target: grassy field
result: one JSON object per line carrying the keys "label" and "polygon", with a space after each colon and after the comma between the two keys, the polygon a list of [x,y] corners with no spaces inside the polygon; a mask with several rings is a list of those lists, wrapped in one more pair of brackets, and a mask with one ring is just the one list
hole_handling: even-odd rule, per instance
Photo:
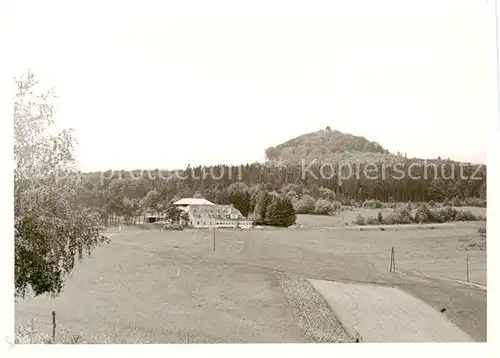
{"label": "grassy field", "polygon": [[[308,278],[389,285],[398,287],[425,301],[437,309],[447,307],[446,316],[476,340],[486,341],[486,291],[450,281],[454,279],[466,280],[466,256],[477,270],[470,272],[470,280],[486,285],[485,251],[465,251],[462,244],[478,240],[477,224],[472,224],[434,230],[374,231],[312,229],[254,230],[248,231],[218,230],[216,234],[216,251],[213,252],[213,232],[197,230],[174,232],[124,228],[121,233],[112,234],[112,243],[96,250],[92,257],[79,264],[60,297],[53,299],[45,296],[20,300],[16,305],[16,321],[18,325],[29,326],[34,318],[37,328],[50,333],[52,309],[57,312],[58,329],[81,334],[84,341],[91,342],[137,343],[202,342],[296,342],[321,341],[308,332],[316,332],[316,337],[328,337],[339,328],[326,326],[305,328],[300,322],[314,323],[313,319],[299,317],[308,303],[295,302],[302,295],[293,292],[294,287],[306,287],[293,283],[282,284],[281,272],[297,280]],[[395,248],[397,274],[388,273],[391,246]]]}

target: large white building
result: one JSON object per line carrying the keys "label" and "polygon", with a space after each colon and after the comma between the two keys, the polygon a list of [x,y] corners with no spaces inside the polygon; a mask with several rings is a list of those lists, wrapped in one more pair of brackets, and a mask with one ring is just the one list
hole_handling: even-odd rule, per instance
{"label": "large white building", "polygon": [[250,228],[253,224],[251,220],[244,218],[240,211],[236,209],[233,205],[221,205],[215,204],[205,199],[189,198],[184,198],[174,203],[179,208],[187,213],[188,221],[183,223],[196,228]]}

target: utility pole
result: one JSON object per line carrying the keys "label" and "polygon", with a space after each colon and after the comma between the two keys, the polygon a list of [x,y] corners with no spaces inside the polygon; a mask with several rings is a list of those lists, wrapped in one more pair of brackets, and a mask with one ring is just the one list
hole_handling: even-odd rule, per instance
{"label": "utility pole", "polygon": [[393,246],[391,250],[390,263],[390,272],[395,272],[395,251]]}
{"label": "utility pole", "polygon": [[52,326],[53,324],[52,331],[52,338],[53,342],[55,342],[56,332],[56,312],[54,311],[52,311]]}

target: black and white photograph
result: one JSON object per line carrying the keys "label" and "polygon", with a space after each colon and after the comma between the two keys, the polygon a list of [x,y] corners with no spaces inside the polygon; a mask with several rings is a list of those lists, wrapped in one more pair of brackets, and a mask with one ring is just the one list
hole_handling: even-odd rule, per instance
{"label": "black and white photograph", "polygon": [[[52,344],[51,350],[72,345],[157,345],[297,343],[344,343],[346,355],[359,344],[383,348],[395,343],[469,343],[461,347],[481,356],[491,341],[488,286],[488,234],[495,240],[494,185],[498,163],[499,106],[498,19],[497,0],[249,1],[13,1],[0,16],[0,42],[6,46],[2,83],[2,161],[10,174],[3,176],[2,211],[2,313],[7,332],[0,337],[8,357]],[[331,355],[339,345],[321,346],[321,354]],[[444,344],[439,352],[450,354]]]}

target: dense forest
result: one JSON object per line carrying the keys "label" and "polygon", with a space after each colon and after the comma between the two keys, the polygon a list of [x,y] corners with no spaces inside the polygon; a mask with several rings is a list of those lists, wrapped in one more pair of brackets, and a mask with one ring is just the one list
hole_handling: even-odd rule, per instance
{"label": "dense forest", "polygon": [[[313,198],[339,202],[344,205],[371,200],[378,200],[382,202],[441,202],[452,199],[465,201],[472,198],[482,199],[480,206],[486,205],[486,167],[473,165],[459,167],[457,163],[443,161],[437,169],[412,166],[412,160],[404,160],[399,167],[385,167],[383,163],[378,164],[379,175],[374,180],[366,177],[362,174],[368,164],[358,163],[352,165],[353,173],[360,172],[361,176],[353,175],[349,177],[347,168],[340,172],[330,171],[319,165],[309,166],[306,171],[302,165],[279,166],[268,163],[237,166],[189,167],[182,171],[140,170],[125,172],[98,172],[81,174],[78,178],[72,177],[66,180],[78,180],[81,202],[98,210],[105,218],[109,215],[134,216],[147,210],[164,211],[172,200],[183,197],[202,197],[219,204],[234,204],[245,216],[254,212],[258,193],[262,191],[280,193],[295,201],[307,195]],[[413,179],[401,173],[411,173],[414,178],[421,176],[422,179]],[[384,171],[385,177],[380,174]]]}

